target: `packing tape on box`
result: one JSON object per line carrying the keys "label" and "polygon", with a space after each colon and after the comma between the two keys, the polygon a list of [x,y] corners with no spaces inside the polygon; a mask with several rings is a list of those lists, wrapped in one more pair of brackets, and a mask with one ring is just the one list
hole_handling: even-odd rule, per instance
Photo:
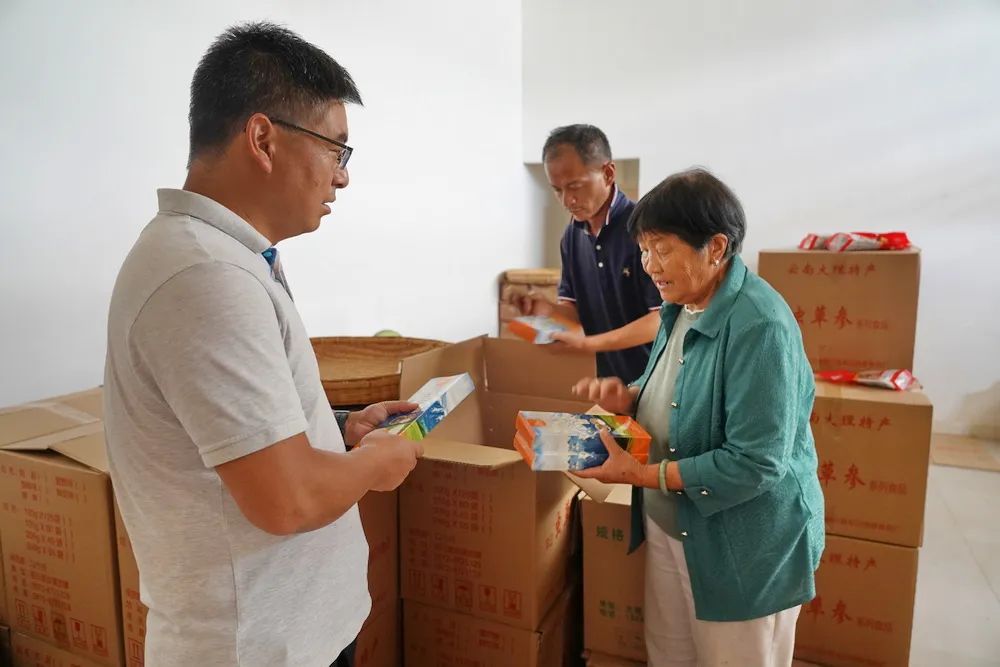
{"label": "packing tape on box", "polygon": [[0,415],[25,411],[29,409],[40,409],[48,411],[81,424],[101,421],[100,418],[62,403],[51,401],[38,401],[35,402],[2,408],[0,408]]}
{"label": "packing tape on box", "polygon": [[78,424],[66,429],[61,429],[51,433],[5,445],[4,448],[18,450],[41,450],[46,449],[55,444],[80,437],[102,432],[104,428],[102,420],[90,414],[61,403],[49,401],[41,401],[0,409],[0,415],[35,409],[43,410]]}

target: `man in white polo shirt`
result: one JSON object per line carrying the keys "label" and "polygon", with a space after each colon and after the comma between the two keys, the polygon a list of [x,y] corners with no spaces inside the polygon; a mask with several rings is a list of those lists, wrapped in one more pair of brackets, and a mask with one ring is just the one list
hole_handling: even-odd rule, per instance
{"label": "man in white polo shirt", "polygon": [[298,315],[274,245],[281,240],[316,230],[338,191],[349,184],[346,103],[361,103],[351,76],[328,55],[288,30],[264,23],[232,27],[215,41],[198,65],[191,87],[189,174],[182,190],[159,190],[159,213],[144,229],[121,269],[110,305],[105,386],[107,440],[115,491],[140,569],[142,601],[148,605],[146,667],[241,666],[261,667],[351,665],[354,640],[371,607],[367,586],[367,547],[355,503],[368,491],[395,489],[415,466],[420,445],[375,429],[389,414],[415,407],[401,402],[376,405],[338,420],[327,404],[309,339]]}

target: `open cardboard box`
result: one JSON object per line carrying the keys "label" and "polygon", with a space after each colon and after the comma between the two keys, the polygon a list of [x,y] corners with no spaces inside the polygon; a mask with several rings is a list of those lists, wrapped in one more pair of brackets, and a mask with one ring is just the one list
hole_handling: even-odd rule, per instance
{"label": "open cardboard box", "polygon": [[560,473],[533,473],[513,447],[516,412],[522,410],[585,412],[591,405],[574,398],[570,389],[579,378],[595,374],[593,356],[562,352],[522,342],[481,337],[405,359],[402,364],[401,395],[409,395],[430,378],[464,372],[471,373],[477,389],[424,440],[424,457],[401,488],[401,586],[403,599],[453,610],[534,631],[566,585],[566,565],[571,545],[570,524],[577,484],[603,498],[602,490]]}

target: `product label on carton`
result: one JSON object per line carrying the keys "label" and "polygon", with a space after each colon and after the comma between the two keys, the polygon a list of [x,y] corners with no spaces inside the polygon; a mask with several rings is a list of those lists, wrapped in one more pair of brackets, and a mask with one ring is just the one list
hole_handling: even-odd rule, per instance
{"label": "product label on carton", "polygon": [[826,501],[826,525],[828,533],[917,547],[921,544],[932,417],[931,407],[922,394],[889,392],[871,388],[851,388],[843,398],[839,387],[819,382],[811,422],[819,461],[818,476]]}
{"label": "product label on carton", "polygon": [[632,555],[627,553],[630,515],[630,487],[617,486],[604,504],[585,498],[581,504],[583,532],[584,608],[585,645],[587,649],[641,661],[646,659],[644,631],[644,588],[645,546]]}
{"label": "product label on carton", "polygon": [[861,665],[884,666],[907,664],[912,626],[918,554],[916,549],[828,535],[826,550],[816,576],[817,594],[812,601],[803,605],[797,626],[796,657],[832,665]]}
{"label": "product label on carton", "polygon": [[807,356],[814,370],[845,370],[862,371],[895,368],[912,369],[919,284],[919,253],[915,250],[888,252],[865,252],[848,255],[824,251],[764,251],[760,253],[759,274],[785,298],[800,327]]}
{"label": "product label on carton", "polygon": [[123,621],[125,658],[127,667],[142,667],[144,660],[147,609],[140,599],[138,568],[129,538],[116,507],[115,516]]}
{"label": "product label on carton", "polygon": [[[536,476],[520,465],[493,469],[439,462],[423,461],[407,482],[401,499],[402,579],[403,597],[527,628],[536,626],[547,605],[565,582],[565,564],[574,491],[564,477],[546,481],[559,489],[540,516],[531,487]],[[540,579],[535,578],[543,572],[558,574]]]}
{"label": "product label on carton", "polygon": [[565,661],[566,633],[573,614],[568,612],[570,593],[566,591],[561,594],[535,630],[524,629],[433,606],[406,601],[404,605],[405,630],[405,664],[410,665],[433,665],[461,667],[557,667]]}
{"label": "product label on carton", "polygon": [[13,633],[12,640],[13,665],[17,667],[97,667],[98,663],[85,659],[50,644],[19,633]]}
{"label": "product label on carton", "polygon": [[15,630],[36,636],[74,653],[113,665],[120,657],[120,627],[117,616],[117,584],[114,564],[111,519],[108,512],[110,491],[107,476],[71,463],[55,455],[41,456],[0,453],[0,528],[4,543],[4,569],[12,625]]}

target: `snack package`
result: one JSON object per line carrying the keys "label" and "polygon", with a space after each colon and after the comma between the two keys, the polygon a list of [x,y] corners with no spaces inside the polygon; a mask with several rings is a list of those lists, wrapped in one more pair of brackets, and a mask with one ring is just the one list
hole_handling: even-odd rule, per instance
{"label": "snack package", "polygon": [[798,248],[802,250],[821,250],[826,249],[826,245],[831,237],[827,235],[808,234],[799,244]]}
{"label": "snack package", "polygon": [[476,389],[471,376],[467,372],[458,375],[435,378],[431,379],[410,397],[409,401],[418,404],[419,408],[411,412],[394,415],[384,422],[380,427],[414,441],[421,440],[466,398]]}
{"label": "snack package", "polygon": [[601,465],[609,456],[599,434],[599,430],[608,430],[619,445],[643,465],[648,461],[651,436],[630,416],[520,411],[516,418],[515,448],[534,471],[576,471]]}
{"label": "snack package", "polygon": [[576,328],[575,324],[558,317],[532,316],[522,316],[512,319],[507,325],[509,331],[526,341],[537,344],[549,344],[553,342],[552,333],[568,331]]}
{"label": "snack package", "polygon": [[825,249],[836,252],[870,250],[902,250],[910,247],[910,242],[905,232],[893,232],[880,234],[861,232],[853,233],[838,233],[829,238]]}
{"label": "snack package", "polygon": [[827,250],[836,252],[874,250],[901,250],[909,248],[911,244],[905,232],[890,232],[881,234],[868,232],[859,232],[845,233],[841,232],[831,235],[807,234],[797,247],[802,250]]}
{"label": "snack package", "polygon": [[918,383],[910,371],[903,369],[893,369],[889,370],[853,372],[855,371],[823,371],[815,373],[816,378],[831,382],[842,383],[850,383],[899,391],[905,391]]}

